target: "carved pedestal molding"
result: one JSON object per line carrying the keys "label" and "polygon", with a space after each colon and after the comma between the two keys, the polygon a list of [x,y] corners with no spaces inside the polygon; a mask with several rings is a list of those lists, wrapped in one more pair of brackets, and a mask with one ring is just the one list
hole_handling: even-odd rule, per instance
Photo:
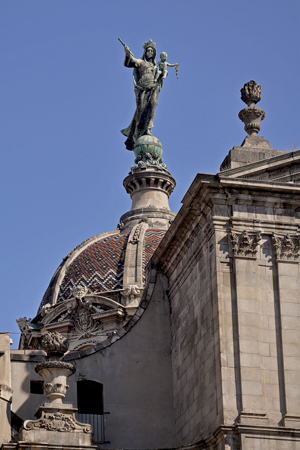
{"label": "carved pedestal molding", "polygon": [[256,259],[258,250],[258,245],[261,239],[261,232],[249,232],[246,230],[242,231],[242,232],[231,229],[230,234],[231,241],[233,254],[234,257],[249,258]]}
{"label": "carved pedestal molding", "polygon": [[122,230],[128,227],[131,228],[142,220],[147,219],[150,227],[158,227],[169,228],[169,221],[174,219],[175,213],[170,211],[168,200],[176,184],[175,180],[170,173],[157,166],[144,166],[132,170],[130,174],[124,179],[123,184],[127,192],[130,196],[132,200],[132,205],[130,211],[121,216],[120,220],[119,227]]}
{"label": "carved pedestal molding", "polygon": [[278,261],[298,261],[300,256],[300,236],[287,234],[285,235],[278,235],[273,232],[272,238],[276,259]]}
{"label": "carved pedestal molding", "polygon": [[261,109],[254,105],[261,100],[261,86],[257,85],[255,81],[251,80],[251,81],[245,84],[241,91],[241,99],[249,106],[239,112],[239,116],[240,120],[244,122],[245,126],[244,127],[245,130],[249,135],[254,136],[261,130],[260,123],[265,117],[265,112]]}
{"label": "carved pedestal molding", "polygon": [[24,430],[28,431],[31,430],[35,430],[44,429],[49,431],[70,432],[74,431],[86,433],[92,433],[92,428],[90,424],[80,423],[76,420],[75,415],[76,409],[74,409],[74,413],[72,415],[59,412],[52,412],[49,408],[49,411],[47,412],[43,410],[41,416],[39,420],[27,420],[24,424]]}
{"label": "carved pedestal molding", "polygon": [[72,405],[62,403],[68,389],[67,378],[75,373],[75,368],[71,363],[67,363],[60,360],[64,354],[68,349],[68,341],[59,332],[47,332],[42,341],[42,345],[50,360],[41,362],[36,365],[35,370],[44,380],[44,391],[49,401],[40,406],[36,414],[37,420],[26,420],[20,431],[19,442],[26,443],[41,443],[41,445],[46,442],[48,447],[60,445],[61,447],[74,445],[84,447],[91,447],[92,443],[92,427],[88,424],[79,423],[75,417],[76,410]]}

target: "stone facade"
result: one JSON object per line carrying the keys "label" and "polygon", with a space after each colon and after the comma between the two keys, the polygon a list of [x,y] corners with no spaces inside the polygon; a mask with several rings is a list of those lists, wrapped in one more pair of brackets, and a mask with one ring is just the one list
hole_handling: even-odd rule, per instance
{"label": "stone facade", "polygon": [[[299,285],[300,279],[299,264],[300,186],[293,181],[300,150],[288,155],[277,156],[264,162],[251,164],[235,169],[224,171],[215,176],[197,175],[183,201],[183,207],[152,258],[157,267],[169,278],[168,294],[171,306],[173,389],[176,434],[178,446],[204,441],[208,448],[255,449],[300,448],[300,368],[299,364],[300,350],[299,319],[300,314]],[[209,444],[210,437],[219,435],[220,444]],[[288,168],[290,180],[285,174]],[[278,172],[279,160],[282,168]]]}

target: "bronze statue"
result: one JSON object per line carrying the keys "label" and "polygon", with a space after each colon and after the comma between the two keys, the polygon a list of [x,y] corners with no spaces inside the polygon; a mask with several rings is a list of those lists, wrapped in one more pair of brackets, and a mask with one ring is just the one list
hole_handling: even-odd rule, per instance
{"label": "bronze statue", "polygon": [[155,113],[155,109],[158,102],[158,96],[162,86],[163,80],[167,72],[156,64],[156,45],[151,39],[143,45],[144,51],[141,59],[136,59],[130,51],[127,45],[119,39],[124,47],[125,53],[125,58],[124,63],[125,67],[133,68],[133,74],[134,90],[136,98],[136,110],[129,126],[125,129],[121,130],[122,134],[127,137],[125,143],[127,150],[132,150],[136,141],[140,136],[147,135],[151,135],[151,130],[153,126],[153,120]]}

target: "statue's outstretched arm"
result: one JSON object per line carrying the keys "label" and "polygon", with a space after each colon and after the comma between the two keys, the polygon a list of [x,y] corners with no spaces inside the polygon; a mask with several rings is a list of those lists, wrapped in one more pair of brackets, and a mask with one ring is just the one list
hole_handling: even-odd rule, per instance
{"label": "statue's outstretched arm", "polygon": [[166,62],[166,65],[170,67],[175,67],[176,75],[177,79],[178,77],[178,71],[179,63],[171,64],[170,64]]}
{"label": "statue's outstretched arm", "polygon": [[118,37],[119,42],[123,45],[125,52],[125,53],[128,57],[130,55],[133,57],[134,56],[132,52],[130,50],[128,46],[119,38]]}

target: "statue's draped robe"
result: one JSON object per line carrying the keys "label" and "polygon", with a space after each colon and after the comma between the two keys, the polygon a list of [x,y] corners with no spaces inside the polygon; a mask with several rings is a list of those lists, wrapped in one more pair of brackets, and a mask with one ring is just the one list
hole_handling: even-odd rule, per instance
{"label": "statue's draped robe", "polygon": [[151,134],[151,130],[153,126],[153,120],[155,113],[155,108],[158,103],[158,96],[162,86],[162,79],[154,80],[157,72],[157,67],[154,63],[141,59],[136,59],[131,55],[125,56],[125,57],[124,66],[134,68],[133,75],[135,90],[134,88],[136,99],[136,110],[129,126],[121,131],[127,138],[125,143],[128,150],[132,150],[135,142],[140,136],[147,134]]}

